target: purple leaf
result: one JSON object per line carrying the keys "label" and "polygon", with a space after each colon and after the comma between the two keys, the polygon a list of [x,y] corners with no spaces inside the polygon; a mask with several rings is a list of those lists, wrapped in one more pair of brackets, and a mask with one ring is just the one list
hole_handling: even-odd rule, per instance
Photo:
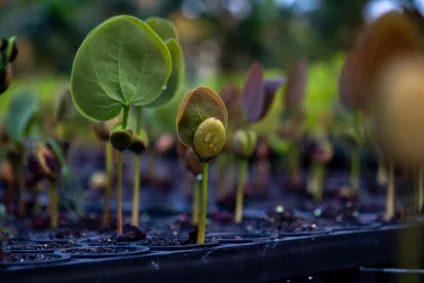
{"label": "purple leaf", "polygon": [[300,58],[296,63],[295,67],[289,74],[287,81],[287,85],[284,98],[285,100],[285,108],[288,109],[298,108],[300,105],[305,95],[306,84],[307,76],[307,63],[305,58]]}
{"label": "purple leaf", "polygon": [[241,106],[241,94],[239,88],[233,85],[229,84],[224,87],[220,92],[220,96],[224,103],[227,109],[229,122],[231,123],[231,125],[236,127],[241,125],[240,124],[242,123]]}
{"label": "purple leaf", "polygon": [[242,93],[242,112],[244,121],[249,123],[253,123],[259,121],[261,117],[262,111],[264,107],[265,96],[265,92],[262,67],[258,62],[254,62],[249,69],[248,73]]}
{"label": "purple leaf", "polygon": [[261,113],[259,120],[265,117],[269,111],[273,102],[278,89],[280,88],[282,84],[286,82],[287,81],[283,78],[274,78],[270,79],[266,79],[264,82],[264,88],[265,96]]}

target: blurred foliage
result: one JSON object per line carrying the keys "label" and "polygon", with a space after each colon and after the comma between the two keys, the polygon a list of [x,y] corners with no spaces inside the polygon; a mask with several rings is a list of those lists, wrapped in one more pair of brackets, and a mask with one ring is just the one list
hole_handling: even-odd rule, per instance
{"label": "blurred foliage", "polygon": [[205,44],[213,42],[218,50],[214,51],[210,44],[205,48],[217,54],[218,66],[225,72],[232,72],[249,66],[253,60],[258,60],[266,67],[290,68],[297,56],[304,56],[312,60],[328,58],[336,51],[347,47],[351,41],[356,29],[363,21],[362,12],[365,5],[372,0],[342,1],[334,0],[308,1],[294,1],[290,4],[282,5],[286,1],[268,0],[98,0],[21,0],[21,1],[0,1],[0,34],[3,36],[18,35],[18,43],[23,51],[21,60],[27,60],[20,69],[27,72],[45,70],[69,73],[75,53],[87,33],[100,22],[111,16],[125,13],[145,19],[151,16],[167,17],[176,24],[179,33],[191,68],[195,68],[196,63],[191,61],[198,59],[204,51]]}
{"label": "blurred foliage", "polygon": [[[364,21],[363,11],[366,6],[375,0],[340,1],[336,0],[301,0],[293,1],[271,0],[70,0],[21,0],[17,1],[0,1],[0,33],[4,38],[16,34],[19,51],[19,57],[15,64],[15,78],[10,89],[2,97],[0,104],[0,118],[4,113],[12,94],[22,87],[32,87],[40,97],[43,114],[52,107],[52,98],[67,84],[75,53],[86,35],[91,29],[109,17],[123,13],[146,19],[152,16],[166,17],[176,25],[184,52],[186,64],[186,83],[172,101],[159,109],[143,109],[143,125],[153,138],[163,132],[175,133],[174,119],[184,94],[199,85],[206,85],[218,92],[225,83],[231,82],[240,86],[246,75],[248,66],[256,59],[266,68],[265,78],[284,75],[301,55],[306,57],[310,66],[308,78],[307,95],[304,106],[308,113],[307,126],[313,128],[320,113],[327,111],[334,105],[337,89],[337,81],[344,50],[350,46],[357,30]],[[269,132],[278,126],[282,104],[282,93],[278,93],[269,115],[254,127],[259,134]],[[413,0],[398,0],[399,3],[413,5]]]}

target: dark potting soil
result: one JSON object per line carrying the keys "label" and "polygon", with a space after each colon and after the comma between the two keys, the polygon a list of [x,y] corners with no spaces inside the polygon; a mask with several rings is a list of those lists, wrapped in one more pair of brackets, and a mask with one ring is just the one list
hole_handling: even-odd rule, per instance
{"label": "dark potting soil", "polygon": [[40,253],[12,253],[4,252],[0,258],[0,263],[17,262],[21,263],[30,262],[36,262],[52,260],[58,257],[52,255]]}
{"label": "dark potting soil", "polygon": [[68,249],[66,252],[72,254],[78,255],[89,254],[107,254],[122,253],[126,253],[133,252],[137,249],[135,247],[131,247],[101,246],[93,246],[91,247],[81,247]]}
{"label": "dark potting soil", "polygon": [[36,242],[32,243],[25,243],[27,244],[19,243],[17,244],[4,247],[4,250],[14,250],[27,251],[36,250],[38,251],[53,250],[65,248],[70,248],[75,246],[75,244],[71,242],[59,242],[43,243],[39,243]]}

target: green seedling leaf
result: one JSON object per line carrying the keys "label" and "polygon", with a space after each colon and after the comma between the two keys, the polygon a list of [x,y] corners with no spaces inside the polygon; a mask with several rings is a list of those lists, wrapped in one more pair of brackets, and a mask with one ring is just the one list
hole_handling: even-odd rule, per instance
{"label": "green seedling leaf", "polygon": [[242,92],[242,102],[241,106],[243,118],[245,122],[252,123],[256,122],[260,120],[264,105],[265,97],[265,93],[262,67],[258,62],[254,62],[249,69],[248,73]]}
{"label": "green seedling leaf", "polygon": [[22,143],[26,133],[37,112],[39,104],[38,98],[34,90],[29,88],[25,88],[14,95],[9,105],[7,121],[7,134],[14,142],[18,143]]}
{"label": "green seedling leaf", "polygon": [[359,36],[357,43],[354,49],[355,55],[351,68],[349,76],[351,81],[347,86],[354,86],[355,95],[352,100],[354,107],[359,110],[368,111],[368,106],[372,97],[372,91],[377,76],[381,70],[389,61],[398,56],[412,53],[421,54],[424,49],[424,44],[420,33],[401,12],[391,11],[381,16],[371,24],[365,28]]}
{"label": "green seedling leaf", "polygon": [[149,108],[158,107],[163,105],[167,103],[174,98],[174,97],[179,90],[184,80],[184,68],[185,70],[183,53],[179,43],[178,43],[177,39],[174,38],[167,41],[166,45],[170,52],[172,60],[172,71],[170,76],[161,94],[158,99],[157,99],[152,103],[148,105]]}
{"label": "green seedling leaf", "polygon": [[287,80],[287,84],[284,97],[285,101],[284,103],[286,110],[291,111],[299,109],[305,96],[307,75],[307,64],[306,59],[302,58],[296,62],[295,68],[290,72]]}
{"label": "green seedling leaf", "polygon": [[178,34],[175,25],[170,21],[162,18],[156,17],[153,17],[149,18],[145,21],[155,32],[162,40],[166,42],[168,40],[173,38],[178,39]]}
{"label": "green seedling leaf", "polygon": [[212,89],[205,87],[199,87],[194,90],[187,93],[183,100],[178,113],[176,121],[178,136],[182,143],[188,146],[192,147],[195,133],[200,124],[208,118],[215,118],[222,122],[222,123],[226,129],[228,122],[228,116],[226,108],[221,98]]}
{"label": "green seedling leaf", "polygon": [[74,104],[81,114],[93,120],[105,121],[116,117],[121,111],[123,106],[146,106],[156,100],[162,91],[171,73],[172,64],[170,52],[165,44],[149,26],[136,18],[128,16],[116,16],[106,21],[89,33],[77,52],[74,62],[71,78],[71,91]]}

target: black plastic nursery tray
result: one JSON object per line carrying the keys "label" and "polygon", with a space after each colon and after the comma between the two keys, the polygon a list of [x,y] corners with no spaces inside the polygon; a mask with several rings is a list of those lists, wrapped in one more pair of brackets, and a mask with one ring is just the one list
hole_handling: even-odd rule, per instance
{"label": "black plastic nursery tray", "polygon": [[[399,255],[399,243],[413,233],[420,233],[424,231],[423,227],[401,226],[385,226],[368,230],[352,231],[342,231],[316,236],[288,237],[244,244],[221,244],[216,247],[197,250],[190,250],[163,252],[152,252],[139,255],[116,256],[112,258],[83,259],[72,257],[63,262],[33,265],[0,267],[0,282],[18,282],[22,283],[29,282],[73,282],[176,282],[259,282],[283,279],[303,275],[356,268],[367,265],[374,265],[388,264],[396,261]],[[422,249],[411,248],[409,252],[411,258],[422,258]]]}

